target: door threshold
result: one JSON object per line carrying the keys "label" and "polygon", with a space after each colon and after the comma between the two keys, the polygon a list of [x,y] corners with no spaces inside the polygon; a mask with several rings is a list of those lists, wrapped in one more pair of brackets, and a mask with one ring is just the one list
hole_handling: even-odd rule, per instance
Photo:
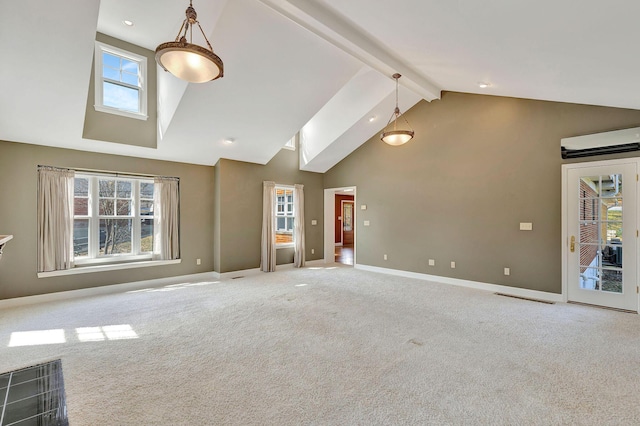
{"label": "door threshold", "polygon": [[581,302],[571,301],[566,302],[569,304],[573,304],[603,309],[626,313],[638,314],[638,312],[633,310],[629,310],[604,306],[591,304]]}

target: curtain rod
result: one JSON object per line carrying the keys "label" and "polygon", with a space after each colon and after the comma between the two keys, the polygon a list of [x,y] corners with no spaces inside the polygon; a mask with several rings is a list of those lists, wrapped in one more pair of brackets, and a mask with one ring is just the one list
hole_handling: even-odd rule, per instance
{"label": "curtain rod", "polygon": [[61,168],[52,166],[42,165],[38,165],[38,168],[48,168],[62,170],[69,170],[81,173],[88,174],[107,174],[112,175],[116,177],[138,177],[155,178],[159,178],[174,179],[179,180],[179,177],[157,175],[136,173],[127,173],[111,171],[103,170],[90,169],[80,168]]}

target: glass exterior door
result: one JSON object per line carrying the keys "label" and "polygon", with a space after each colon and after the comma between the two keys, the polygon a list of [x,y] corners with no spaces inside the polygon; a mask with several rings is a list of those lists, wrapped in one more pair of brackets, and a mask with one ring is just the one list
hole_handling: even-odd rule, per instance
{"label": "glass exterior door", "polygon": [[636,311],[638,306],[636,274],[637,229],[636,222],[636,165],[631,163],[611,166],[581,167],[569,170],[567,183],[568,229],[568,299],[573,301]]}

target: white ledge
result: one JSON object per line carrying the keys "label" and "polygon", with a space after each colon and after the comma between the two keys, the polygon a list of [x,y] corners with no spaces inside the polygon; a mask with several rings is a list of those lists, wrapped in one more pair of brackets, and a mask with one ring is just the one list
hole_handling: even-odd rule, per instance
{"label": "white ledge", "polygon": [[38,278],[42,278],[89,273],[110,271],[128,269],[147,267],[176,264],[181,263],[181,259],[174,260],[147,261],[115,264],[88,266],[76,267],[72,269],[46,272],[40,272],[37,274]]}
{"label": "white ledge", "polygon": [[3,245],[12,239],[13,239],[13,235],[0,235],[0,246]]}

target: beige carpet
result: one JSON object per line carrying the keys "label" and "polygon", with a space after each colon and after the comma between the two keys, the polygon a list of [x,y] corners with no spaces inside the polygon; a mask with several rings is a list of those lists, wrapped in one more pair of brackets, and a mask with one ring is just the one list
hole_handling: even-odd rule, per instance
{"label": "beige carpet", "polygon": [[467,289],[337,267],[333,269],[307,269],[279,272],[217,282],[185,283],[164,288],[9,309],[0,312],[0,373],[55,358],[62,358],[71,425],[266,425],[517,424],[640,424],[640,319],[637,315],[575,305],[536,303]]}

